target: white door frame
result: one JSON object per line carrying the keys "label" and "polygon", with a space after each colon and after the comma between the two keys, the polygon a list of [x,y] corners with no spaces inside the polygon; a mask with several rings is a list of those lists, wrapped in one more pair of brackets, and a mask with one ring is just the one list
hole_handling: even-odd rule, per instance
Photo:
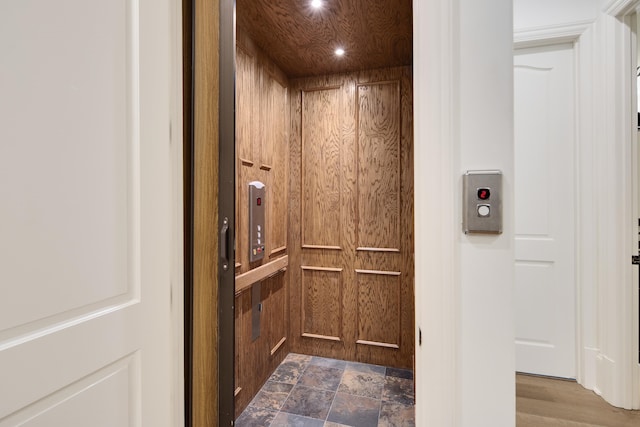
{"label": "white door frame", "polygon": [[606,118],[613,125],[617,172],[617,178],[622,190],[621,211],[616,229],[616,233],[622,246],[620,276],[619,286],[613,286],[614,301],[618,302],[619,314],[609,313],[611,324],[619,329],[617,343],[620,369],[613,379],[613,387],[618,386],[612,397],[625,408],[640,409],[640,365],[638,361],[638,317],[640,308],[638,304],[638,268],[631,266],[630,257],[638,253],[638,218],[640,218],[640,207],[638,183],[640,176],[638,160],[636,119],[637,113],[636,90],[637,82],[636,78],[637,50],[635,13],[640,9],[640,0],[612,0],[604,10],[607,16],[604,26],[607,45],[611,53],[604,62],[607,66],[611,84],[616,83],[613,88],[613,96],[614,108],[610,109]]}
{"label": "white door frame", "polygon": [[171,18],[169,41],[171,45],[170,50],[171,96],[170,105],[171,123],[170,130],[171,152],[171,211],[172,225],[171,236],[172,240],[171,249],[171,282],[170,286],[171,298],[171,342],[172,388],[172,425],[178,427],[185,426],[185,365],[184,350],[185,346],[184,333],[185,316],[184,307],[184,235],[183,150],[184,145],[183,134],[183,30],[182,22],[183,6],[182,0],[171,0],[169,13]]}
{"label": "white door frame", "polygon": [[514,47],[518,48],[572,42],[576,53],[576,122],[577,214],[576,222],[577,336],[577,381],[585,387],[593,390],[613,405],[630,409],[640,408],[640,369],[637,362],[638,346],[638,271],[630,264],[630,256],[637,253],[637,220],[640,216],[638,197],[637,133],[635,128],[636,102],[635,80],[636,46],[633,15],[640,5],[640,0],[613,0],[595,22],[579,22],[571,25],[543,27],[514,33]]}

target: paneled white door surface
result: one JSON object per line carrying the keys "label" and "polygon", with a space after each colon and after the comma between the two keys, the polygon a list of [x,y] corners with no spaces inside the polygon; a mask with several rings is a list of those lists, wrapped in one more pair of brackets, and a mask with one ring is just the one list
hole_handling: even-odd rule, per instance
{"label": "paneled white door surface", "polygon": [[172,188],[169,128],[171,113],[170,0],[0,0],[0,426],[67,427],[167,426],[172,425],[170,279],[171,272]]}
{"label": "paneled white door surface", "polygon": [[575,120],[574,55],[572,45],[555,46],[517,50],[514,56],[515,116],[515,227],[516,371],[574,379],[576,373],[575,350],[575,243],[575,198],[574,181]]}

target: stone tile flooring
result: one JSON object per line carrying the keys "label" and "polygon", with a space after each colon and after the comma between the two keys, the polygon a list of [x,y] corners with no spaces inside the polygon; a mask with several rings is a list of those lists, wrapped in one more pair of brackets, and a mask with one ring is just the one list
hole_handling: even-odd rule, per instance
{"label": "stone tile flooring", "polygon": [[278,426],[313,427],[342,427],[346,426],[361,427],[406,427],[415,426],[413,383],[413,375],[412,371],[359,363],[355,363],[290,353],[272,375],[235,423],[236,427],[274,427]]}

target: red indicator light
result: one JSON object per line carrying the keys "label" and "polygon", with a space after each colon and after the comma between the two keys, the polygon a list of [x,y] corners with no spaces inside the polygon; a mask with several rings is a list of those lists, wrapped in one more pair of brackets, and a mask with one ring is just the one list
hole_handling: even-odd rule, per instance
{"label": "red indicator light", "polygon": [[257,198],[257,205],[260,206],[261,206],[262,201],[261,198]]}
{"label": "red indicator light", "polygon": [[479,190],[478,188],[477,195],[478,199],[483,200],[488,200],[490,197],[490,189],[486,188],[480,188]]}

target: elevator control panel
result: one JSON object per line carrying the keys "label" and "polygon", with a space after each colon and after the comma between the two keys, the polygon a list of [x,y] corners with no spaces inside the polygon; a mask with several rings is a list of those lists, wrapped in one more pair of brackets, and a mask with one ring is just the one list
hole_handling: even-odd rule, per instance
{"label": "elevator control panel", "polygon": [[265,250],[265,186],[262,182],[254,181],[249,183],[249,245],[249,261],[252,262],[263,259]]}
{"label": "elevator control panel", "polygon": [[479,171],[467,171],[463,176],[463,229],[465,233],[482,233],[497,234],[502,233],[502,175],[501,171],[495,170],[481,170]]}

